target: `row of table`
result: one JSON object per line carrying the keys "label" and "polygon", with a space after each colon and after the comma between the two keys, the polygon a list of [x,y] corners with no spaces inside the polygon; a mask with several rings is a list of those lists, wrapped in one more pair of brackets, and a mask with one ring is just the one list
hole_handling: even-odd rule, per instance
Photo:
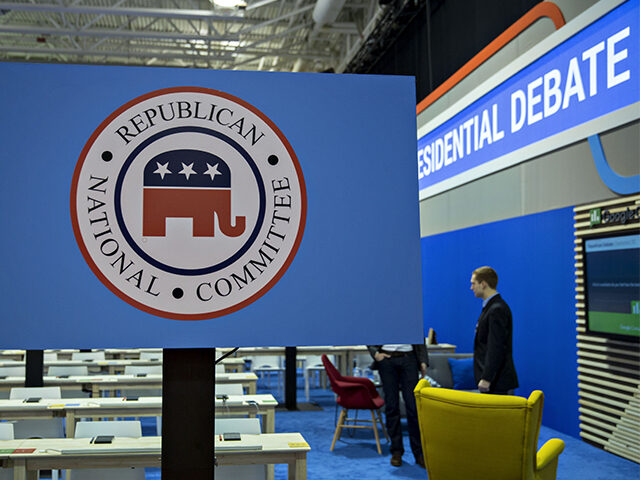
{"label": "row of table", "polygon": [[[350,375],[350,369],[353,364],[356,355],[369,353],[365,345],[351,345],[349,346],[304,346],[296,347],[298,355],[320,355],[325,354],[335,356],[338,370],[344,375]],[[110,365],[128,365],[127,360],[143,363],[131,363],[131,365],[155,365],[162,360],[162,349],[104,349],[106,361],[113,360],[125,361],[122,363],[115,362]],[[231,357],[223,360],[223,364],[240,366],[244,363],[241,357],[267,355],[285,355],[285,347],[242,347]],[[53,362],[45,362],[45,365],[54,365],[58,362],[64,362],[71,359],[73,353],[80,350],[64,349],[62,350],[45,350],[45,352],[57,354],[57,360]],[[0,350],[0,367],[3,360],[24,360],[26,350]],[[437,345],[429,345],[429,351],[448,353],[455,353],[455,346],[448,344],[439,344]],[[157,354],[156,360],[139,360],[141,352]],[[215,350],[221,355],[230,349],[219,348]],[[78,365],[85,365],[89,362],[79,361]],[[62,364],[71,365],[66,363]]]}
{"label": "row of table", "polygon": [[[134,375],[126,375],[96,375],[63,377],[43,376],[43,386],[58,386],[63,390],[83,390],[91,392],[93,397],[101,397],[103,392],[111,392],[116,390],[133,389],[162,389],[162,375],[158,374]],[[247,394],[256,394],[257,376],[249,371],[240,373],[216,374],[216,384],[222,384],[237,383],[242,385]],[[7,391],[17,387],[24,387],[24,377],[16,376],[0,377],[0,391]]]}
{"label": "row of table", "polygon": [[[57,469],[144,467],[159,467],[161,463],[161,437],[152,437],[128,438],[115,437],[111,444],[92,444],[89,439],[64,438],[58,439],[29,439],[0,441],[0,466],[14,469],[14,480],[36,480],[38,470]],[[218,465],[288,464],[288,480],[307,480],[307,452],[311,449],[300,433],[266,433],[257,435],[242,434],[240,441],[228,442],[216,437],[215,442],[215,454]]]}
{"label": "row of table", "polygon": [[[119,397],[103,397],[104,392],[132,389],[157,389],[162,387],[162,375],[109,375],[93,374],[88,376],[63,378],[44,375],[43,386],[59,386],[64,390],[79,389],[90,390],[94,398],[41,401],[41,405],[27,404],[16,400],[0,401],[0,419],[12,419],[66,417],[68,438],[72,436],[78,418],[104,418],[158,416],[162,413],[162,397],[142,397],[132,402]],[[216,416],[235,415],[260,416],[264,435],[242,436],[241,442],[224,442],[220,437],[215,440],[216,457],[219,465],[288,463],[289,479],[306,479],[306,455],[309,448],[301,434],[275,434],[275,407],[277,403],[271,395],[255,396],[257,377],[252,373],[216,373],[216,383],[240,383],[250,395],[242,399],[231,396],[223,402],[215,400]],[[111,446],[89,446],[87,439],[14,440],[0,443],[0,465],[14,468],[14,478],[36,478],[38,469],[100,468],[118,466],[159,466],[161,461],[160,437],[144,437],[140,439],[115,439]],[[141,360],[137,357],[141,351],[111,350],[106,352],[108,359],[95,362],[70,360],[73,351],[58,351],[56,360],[44,362],[45,366],[62,365],[87,365],[114,373],[129,365],[146,366],[163,364],[161,358]],[[284,354],[284,349],[270,348],[242,352],[239,356],[226,359],[223,363],[234,365],[235,370],[243,367],[245,355],[265,355]],[[345,372],[352,361],[345,358],[347,351],[337,352],[321,348],[315,352],[337,355],[339,365]],[[0,391],[23,385],[23,377],[6,377],[0,379]],[[267,478],[273,478],[273,466],[267,470]],[[20,360],[17,354],[12,360]]]}
{"label": "row of table", "polygon": [[[135,400],[130,400],[124,397],[104,398],[87,398],[41,399],[37,402],[27,403],[22,400],[0,400],[0,420],[12,420],[41,419],[66,417],[66,435],[69,439],[74,437],[76,421],[81,418],[153,417],[162,416],[162,397],[140,397]],[[252,417],[260,416],[263,433],[275,433],[275,407],[279,404],[271,394],[260,395],[229,395],[226,400],[216,399],[215,404],[216,415],[221,416],[238,415]]]}
{"label": "row of table", "polygon": [[[112,444],[96,445],[89,443],[89,439],[66,438],[33,440],[14,440],[0,441],[0,466],[14,469],[14,480],[36,479],[38,470],[47,469],[59,469],[161,466],[162,442],[161,437],[142,437],[138,438],[115,438]],[[43,382],[45,386],[60,386],[63,390],[80,388],[91,390],[93,398],[49,400],[30,403],[13,400],[0,401],[0,419],[10,420],[17,419],[67,417],[67,437],[73,437],[77,418],[104,418],[158,416],[162,414],[162,397],[142,397],[132,401],[119,397],[102,397],[104,391],[134,389],[156,389],[162,387],[162,375],[94,375],[64,378],[45,376]],[[216,374],[217,383],[241,383],[250,395],[242,399],[231,396],[223,402],[216,399],[215,408],[217,415],[261,415],[263,435],[243,435],[240,442],[226,442],[220,437],[215,437],[215,453],[218,465],[266,464],[283,463],[288,464],[288,479],[307,479],[306,457],[309,447],[300,433],[275,434],[275,407],[278,403],[269,395],[255,395],[257,377],[251,373]],[[60,365],[92,365],[113,373],[129,365],[147,366],[160,364],[162,351],[156,349],[157,359],[139,360],[141,350],[110,349],[105,351],[106,360],[102,362],[70,361],[73,351],[56,351],[57,360],[45,362],[45,366]],[[304,355],[334,354],[338,369],[344,374],[351,374],[355,356],[366,351],[364,346],[344,347],[298,347],[297,352]],[[225,363],[241,366],[245,356],[290,354],[283,348],[244,348]],[[0,391],[24,385],[24,377],[0,377]],[[0,351],[0,359],[23,360],[25,351]],[[454,351],[454,346],[442,345],[429,350]],[[273,478],[273,470],[270,466],[267,477]]]}
{"label": "row of table", "polygon": [[[162,366],[162,359],[147,359],[143,360],[137,359],[115,359],[92,361],[94,360],[82,360],[64,359],[62,360],[46,360],[42,363],[46,370],[48,367],[57,366],[72,367],[83,366],[87,366],[90,371],[104,371],[105,373],[114,374],[123,372],[127,366],[144,367]],[[220,363],[224,368],[226,373],[244,372],[245,361],[241,358],[227,358]],[[0,360],[0,368],[5,367],[12,367],[25,365],[22,360],[6,360]]]}

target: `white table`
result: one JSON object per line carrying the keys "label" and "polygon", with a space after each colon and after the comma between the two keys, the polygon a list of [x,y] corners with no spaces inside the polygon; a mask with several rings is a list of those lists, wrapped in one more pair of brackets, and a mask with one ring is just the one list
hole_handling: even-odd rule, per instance
{"label": "white table", "polygon": [[[80,418],[152,417],[162,416],[162,397],[141,397],[137,400],[131,401],[121,397],[101,397],[103,398],[51,399],[42,399],[36,403],[26,403],[21,400],[0,400],[0,419],[6,420],[36,419],[62,417],[66,417],[66,435],[70,438],[74,437],[75,425]],[[263,433],[275,433],[275,407],[279,404],[272,395],[268,394],[261,395],[230,395],[227,401],[215,400],[216,416],[243,415],[254,417],[260,414]]]}
{"label": "white table", "polygon": [[[350,376],[353,375],[352,369],[355,355],[361,353],[368,353],[368,348],[364,345],[351,345],[347,346],[300,346],[296,348],[297,355],[334,355],[336,358],[336,366],[342,375]],[[279,355],[284,356],[285,352],[285,347],[242,347],[236,352],[236,356],[241,356]],[[428,345],[427,347],[429,352],[455,353],[456,346],[449,344],[439,344],[437,345]]]}
{"label": "white table", "polygon": [[[51,469],[106,468],[139,467],[161,467],[161,437],[141,437],[139,438],[115,438],[111,444],[90,445],[90,439],[65,438],[61,439],[33,439],[0,441],[0,465],[14,469],[14,480],[36,480],[38,470]],[[284,463],[288,465],[288,480],[307,480],[307,453],[310,448],[300,433],[274,433],[256,435],[242,435],[241,441],[225,442],[216,437],[215,442],[215,455],[219,465],[235,465]],[[25,449],[23,453],[10,453],[17,449]]]}
{"label": "white table", "polygon": [[[162,389],[162,375],[156,374],[150,374],[145,376],[131,375],[104,375],[70,376],[66,378],[46,376],[43,377],[43,386],[59,386],[63,389],[89,389],[94,397],[100,397],[102,392],[125,389]],[[216,383],[224,384],[231,383],[238,383],[247,389],[247,394],[255,394],[257,378],[255,374],[248,372],[241,373],[228,373],[216,375]],[[5,391],[15,387],[24,387],[24,377],[10,377],[0,378],[0,389]]]}
{"label": "white table", "polygon": [[[110,359],[102,361],[93,361],[64,359],[62,360],[51,360],[43,362],[45,374],[50,366],[66,366],[70,367],[81,366],[87,366],[90,372],[103,372],[111,374],[120,373],[124,371],[126,366],[162,366],[162,359],[147,359],[143,360],[135,359]],[[226,358],[219,363],[225,367],[225,373],[234,373],[244,371],[244,360],[240,358]],[[0,367],[4,367],[25,366],[24,361],[0,359]]]}

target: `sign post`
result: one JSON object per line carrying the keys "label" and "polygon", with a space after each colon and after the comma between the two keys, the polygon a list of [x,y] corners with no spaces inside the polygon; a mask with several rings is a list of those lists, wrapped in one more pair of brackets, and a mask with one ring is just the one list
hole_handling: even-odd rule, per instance
{"label": "sign post", "polygon": [[168,480],[210,480],[214,478],[214,467],[215,377],[215,348],[197,348],[195,349],[163,349],[162,449],[162,457],[161,478]]}
{"label": "sign post", "polygon": [[43,387],[43,366],[44,350],[27,350],[25,357],[25,387]]}

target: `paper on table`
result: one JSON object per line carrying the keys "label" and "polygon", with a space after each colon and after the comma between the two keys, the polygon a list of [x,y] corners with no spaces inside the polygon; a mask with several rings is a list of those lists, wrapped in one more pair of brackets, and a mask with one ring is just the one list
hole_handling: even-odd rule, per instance
{"label": "paper on table", "polygon": [[245,401],[241,400],[234,399],[230,399],[225,401],[219,400],[215,400],[215,406],[217,407],[232,406],[243,405]]}
{"label": "paper on table", "polygon": [[262,444],[252,444],[241,442],[234,441],[222,442],[216,442],[214,449],[216,451],[228,451],[251,450],[262,450]]}
{"label": "paper on table", "polygon": [[77,454],[100,453],[147,453],[156,452],[160,453],[161,449],[157,447],[137,447],[133,448],[121,447],[117,447],[115,448],[108,448],[103,449],[89,448],[65,448],[61,449],[61,454]]}

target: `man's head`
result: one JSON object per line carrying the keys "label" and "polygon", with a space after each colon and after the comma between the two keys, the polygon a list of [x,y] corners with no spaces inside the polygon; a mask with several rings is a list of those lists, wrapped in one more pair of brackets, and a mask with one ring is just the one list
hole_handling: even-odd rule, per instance
{"label": "man's head", "polygon": [[498,281],[497,273],[490,267],[484,266],[478,268],[473,271],[470,283],[471,283],[470,289],[473,291],[476,297],[484,299],[488,298],[496,292]]}

